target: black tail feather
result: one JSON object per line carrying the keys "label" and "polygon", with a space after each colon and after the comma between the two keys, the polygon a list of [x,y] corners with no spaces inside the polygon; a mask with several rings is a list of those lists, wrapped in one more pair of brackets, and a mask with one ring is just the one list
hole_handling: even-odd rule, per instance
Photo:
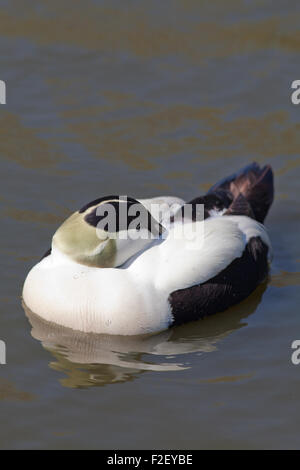
{"label": "black tail feather", "polygon": [[246,215],[254,218],[262,224],[273,201],[274,195],[273,172],[271,166],[267,165],[262,168],[255,162],[246,166],[236,173],[228,177],[221,180],[210,189],[207,194],[213,194],[220,195],[223,191],[232,201],[226,213],[237,215]]}

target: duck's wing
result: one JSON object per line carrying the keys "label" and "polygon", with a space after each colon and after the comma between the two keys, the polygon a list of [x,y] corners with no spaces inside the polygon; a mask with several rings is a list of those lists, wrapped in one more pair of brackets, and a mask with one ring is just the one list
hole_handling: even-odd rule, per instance
{"label": "duck's wing", "polygon": [[246,246],[242,256],[234,260],[218,274],[207,281],[203,283],[183,289],[172,292],[169,297],[173,318],[173,325],[179,325],[191,321],[197,320],[206,316],[223,311],[247,298],[266,277],[268,273],[268,269],[267,254],[268,250],[266,246],[259,237],[255,237],[250,240]]}
{"label": "duck's wing", "polygon": [[203,222],[204,233],[198,247],[193,243],[189,248],[188,241],[174,241],[161,246],[161,251],[166,250],[159,266],[160,274],[160,282],[168,286],[169,292],[168,298],[173,317],[173,324],[179,324],[195,320],[208,315],[222,311],[246,298],[267,276],[271,254],[271,247],[268,235],[263,225],[246,216],[211,217]]}

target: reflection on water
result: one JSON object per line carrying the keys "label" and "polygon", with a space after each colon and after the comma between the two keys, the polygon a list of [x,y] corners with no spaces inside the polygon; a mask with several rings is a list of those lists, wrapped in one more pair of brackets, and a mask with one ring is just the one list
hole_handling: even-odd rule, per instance
{"label": "reflection on water", "polygon": [[79,332],[46,322],[33,313],[24,305],[25,312],[32,326],[32,336],[40,341],[45,349],[51,352],[57,362],[50,362],[50,367],[67,375],[61,382],[64,386],[75,388],[97,386],[128,381],[137,377],[140,373],[148,371],[162,372],[173,371],[179,371],[189,367],[190,354],[206,354],[215,350],[218,342],[234,331],[246,325],[243,320],[255,311],[261,300],[268,283],[264,283],[244,302],[220,314],[200,321],[167,330],[159,334],[147,336],[122,336],[89,334]]}

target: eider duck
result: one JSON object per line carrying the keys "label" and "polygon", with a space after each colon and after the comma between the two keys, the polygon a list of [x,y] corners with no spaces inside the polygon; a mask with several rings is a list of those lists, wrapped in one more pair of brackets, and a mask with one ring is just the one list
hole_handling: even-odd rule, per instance
{"label": "eider duck", "polygon": [[273,200],[273,172],[268,164],[261,169],[257,163],[252,163],[241,170],[217,183],[204,195],[187,202],[175,197],[164,197],[142,200],[120,196],[108,196],[99,198],[85,205],[66,219],[53,236],[51,248],[28,274],[23,287],[23,301],[30,310],[47,321],[80,331],[118,335],[131,335],[150,334],[222,311],[246,298],[267,276],[272,254],[270,240],[263,223]]}

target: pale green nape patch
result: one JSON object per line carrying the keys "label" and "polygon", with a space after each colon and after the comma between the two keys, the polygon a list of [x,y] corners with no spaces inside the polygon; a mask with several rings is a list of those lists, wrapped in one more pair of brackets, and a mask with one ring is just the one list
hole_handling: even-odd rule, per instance
{"label": "pale green nape patch", "polygon": [[67,218],[54,234],[52,242],[53,246],[76,262],[89,266],[100,267],[113,267],[116,256],[116,244],[114,239],[109,238],[107,234],[103,231],[103,238],[99,238],[100,231],[86,222],[84,218],[87,213],[80,213],[77,211]]}

